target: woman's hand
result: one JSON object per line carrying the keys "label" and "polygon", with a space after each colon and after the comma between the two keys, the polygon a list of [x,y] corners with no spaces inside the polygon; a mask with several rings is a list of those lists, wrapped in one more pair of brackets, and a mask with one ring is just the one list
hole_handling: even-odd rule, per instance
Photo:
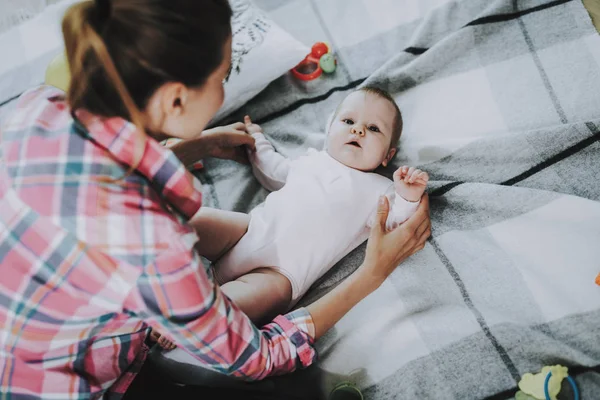
{"label": "woman's hand", "polygon": [[246,149],[255,150],[255,142],[251,135],[249,135],[246,129],[246,125],[241,122],[229,125],[205,130],[201,136],[207,140],[211,148],[210,156],[222,159],[226,159],[233,160],[240,163],[249,164]]}
{"label": "woman's hand", "polygon": [[213,157],[232,160],[244,164],[248,164],[246,148],[255,150],[254,138],[246,132],[246,127],[244,123],[240,122],[226,126],[217,127],[203,131],[197,138],[182,141],[172,146],[171,149],[187,168],[199,160],[208,157]]}
{"label": "woman's hand", "polygon": [[386,222],[390,207],[387,197],[382,196],[378,205],[376,220],[371,229],[371,233],[368,240],[365,260],[357,272],[361,273],[375,285],[379,286],[393,271],[402,261],[424,248],[425,243],[431,232],[431,224],[429,214],[429,200],[426,193],[422,198],[419,207],[413,216],[397,228],[391,231],[386,231]]}

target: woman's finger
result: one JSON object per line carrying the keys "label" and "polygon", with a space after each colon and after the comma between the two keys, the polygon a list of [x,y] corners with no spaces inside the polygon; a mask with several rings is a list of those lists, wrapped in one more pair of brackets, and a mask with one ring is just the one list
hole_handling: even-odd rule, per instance
{"label": "woman's finger", "polygon": [[223,145],[230,147],[247,146],[253,150],[255,150],[255,139],[251,135],[239,133],[233,133],[227,134],[224,138]]}
{"label": "woman's finger", "polygon": [[420,238],[426,230],[430,227],[430,223],[431,223],[429,218],[424,218],[420,225],[416,228],[415,232],[415,236],[418,238]]}
{"label": "woman's finger", "polygon": [[410,256],[414,255],[415,254],[424,249],[424,243],[416,247],[411,251]]}
{"label": "woman's finger", "polygon": [[243,122],[237,122],[229,126],[235,130],[240,130],[246,132],[246,124]]}
{"label": "woman's finger", "polygon": [[157,331],[153,329],[152,329],[150,333],[150,338],[151,340],[156,342],[161,336],[161,334]]}
{"label": "woman's finger", "polygon": [[376,233],[380,234],[386,231],[386,225],[387,219],[389,212],[389,202],[386,196],[381,196],[378,202],[376,220],[372,227],[371,233],[378,232]]}
{"label": "woman's finger", "polygon": [[415,246],[413,250],[411,251],[411,255],[412,255],[423,249],[424,249],[425,246],[427,241],[430,236],[431,232],[430,228],[428,228],[421,236],[417,241]]}
{"label": "woman's finger", "polygon": [[424,243],[428,241],[431,236],[431,225],[428,225],[427,229],[425,230],[419,239],[419,243]]}

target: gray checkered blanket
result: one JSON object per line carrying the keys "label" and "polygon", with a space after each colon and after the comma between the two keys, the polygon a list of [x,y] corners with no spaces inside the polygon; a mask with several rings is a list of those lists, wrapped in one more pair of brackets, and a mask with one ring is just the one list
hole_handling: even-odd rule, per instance
{"label": "gray checkered blanket", "polygon": [[[554,364],[566,365],[580,388],[583,399],[600,399],[600,287],[593,282],[600,269],[600,39],[579,0],[255,0],[272,18],[307,45],[323,40],[333,45],[338,61],[337,73],[306,83],[284,75],[228,120],[238,120],[247,112],[261,125],[279,152],[292,158],[304,153],[308,147],[322,148],[326,118],[349,91],[364,84],[378,85],[392,93],[403,111],[405,127],[397,159],[386,175],[404,163],[429,171],[433,236],[423,251],[406,260],[378,290],[362,302],[317,343],[321,361],[313,368],[262,383],[260,387],[284,393],[285,398],[317,398],[339,382],[352,381],[362,389],[366,399],[514,399],[520,375]],[[248,212],[267,196],[247,167],[209,159],[199,177],[204,184],[207,205]],[[354,271],[364,257],[364,244],[346,257],[315,285],[300,305],[313,302]],[[0,107],[0,118],[15,105],[10,100]],[[186,364],[191,381],[202,373]],[[158,362],[178,362],[158,355]],[[571,398],[566,385],[561,398]]]}
{"label": "gray checkered blanket", "polygon": [[[276,81],[230,120],[237,120],[247,112],[260,124],[279,152],[294,158],[310,147],[322,148],[325,120],[342,98],[358,85],[375,84],[391,92],[404,112],[405,128],[395,165],[410,164],[430,172],[432,236],[425,249],[401,264],[384,285],[350,312],[318,344],[320,359],[318,366],[299,375],[297,382],[307,378],[312,385],[298,384],[297,393],[316,384],[325,392],[338,382],[350,380],[362,388],[367,399],[513,399],[522,373],[539,371],[544,365],[560,364],[568,366],[585,399],[600,399],[600,288],[593,283],[600,270],[600,40],[580,0],[327,0],[262,0],[256,2],[280,24],[309,45],[318,40],[328,40],[336,52],[339,65],[335,74],[305,84],[287,76]],[[248,212],[267,195],[247,169],[231,163],[210,160],[201,175],[209,205]],[[364,244],[345,258],[315,285],[302,304],[310,303],[336,285],[358,266],[364,255]],[[566,386],[562,398],[570,398]]]}

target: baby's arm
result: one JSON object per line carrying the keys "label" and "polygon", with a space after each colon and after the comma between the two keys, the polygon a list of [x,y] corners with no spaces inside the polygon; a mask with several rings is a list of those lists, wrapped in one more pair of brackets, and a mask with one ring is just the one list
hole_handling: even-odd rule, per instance
{"label": "baby's arm", "polygon": [[411,202],[405,199],[396,192],[393,196],[387,195],[388,199],[391,209],[386,223],[386,227],[388,230],[392,230],[410,218],[416,211],[420,203],[420,199],[415,202]]}
{"label": "baby's arm", "polygon": [[[412,216],[418,208],[420,201],[426,187],[429,177],[427,173],[412,167],[410,168],[405,166],[398,169],[394,174],[394,193],[386,193],[391,209],[386,224],[387,230],[392,230]],[[374,216],[373,214],[369,220],[369,227],[371,224]]]}
{"label": "baby's arm", "polygon": [[421,198],[426,188],[429,177],[427,173],[413,167],[404,166],[397,169],[393,176],[395,192],[395,198],[393,202],[390,202],[392,209],[388,218],[387,225],[388,229],[393,228],[402,223],[412,216],[418,207]]}
{"label": "baby's arm", "polygon": [[285,184],[289,170],[291,161],[287,158],[276,152],[271,144],[264,135],[260,126],[252,123],[249,117],[245,116],[245,121],[247,132],[253,136],[255,140],[256,150],[248,153],[254,175],[264,188],[270,191],[276,191],[282,188]]}

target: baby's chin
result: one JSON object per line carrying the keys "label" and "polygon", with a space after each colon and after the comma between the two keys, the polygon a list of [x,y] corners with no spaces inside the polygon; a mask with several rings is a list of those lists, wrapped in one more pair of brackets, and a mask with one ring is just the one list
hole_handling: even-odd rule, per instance
{"label": "baby's chin", "polygon": [[360,152],[340,151],[332,151],[329,149],[327,149],[328,154],[337,161],[342,164],[350,168],[357,170],[366,172],[370,172],[376,170],[380,164],[373,166],[367,162],[361,157]]}

